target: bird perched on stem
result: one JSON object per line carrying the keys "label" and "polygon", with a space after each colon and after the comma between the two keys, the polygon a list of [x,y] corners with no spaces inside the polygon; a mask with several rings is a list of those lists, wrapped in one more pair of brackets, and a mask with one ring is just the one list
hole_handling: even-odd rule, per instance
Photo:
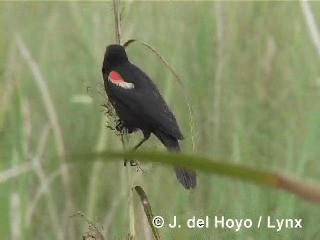
{"label": "bird perched on stem", "polygon": [[[105,89],[109,99],[121,121],[122,127],[126,129],[129,134],[140,129],[145,137],[133,148],[136,149],[149,139],[152,132],[158,138],[168,151],[174,151],[179,152],[180,148],[178,140],[182,140],[183,136],[180,130],[175,117],[164,100],[155,84],[151,80],[144,72],[130,62],[128,58],[124,47],[120,45],[109,45],[106,50],[104,57],[102,71]],[[177,178],[186,189],[196,188],[196,172],[188,169],[182,166],[174,167]]]}

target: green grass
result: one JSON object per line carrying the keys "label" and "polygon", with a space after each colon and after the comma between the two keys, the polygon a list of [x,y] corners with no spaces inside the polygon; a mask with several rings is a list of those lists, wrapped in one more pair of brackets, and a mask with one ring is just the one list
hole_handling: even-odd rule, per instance
{"label": "green grass", "polygon": [[[222,3],[223,57],[220,79],[215,78],[220,60],[216,10],[217,4],[213,2],[139,2],[133,2],[122,23],[122,42],[132,38],[146,42],[159,51],[179,75],[188,90],[195,115],[195,150],[192,149],[189,115],[180,87],[158,58],[147,49],[136,43],[129,46],[128,53],[131,60],[146,71],[156,83],[176,115],[186,139],[182,142],[182,151],[216,159],[224,159],[228,162],[289,175],[316,182],[320,180],[320,112],[319,57],[310,39],[305,21],[299,3],[281,2],[234,2]],[[0,173],[22,164],[32,165],[32,161],[39,151],[42,170],[46,179],[53,177],[47,193],[43,193],[35,204],[35,200],[43,181],[34,169],[0,183],[0,236],[4,239],[14,239],[11,229],[13,225],[20,227],[20,239],[79,239],[86,230],[85,224],[78,218],[68,217],[80,210],[93,221],[101,224],[108,239],[126,239],[128,228],[128,201],[134,201],[136,239],[150,239],[148,224],[137,196],[127,200],[127,172],[121,162],[100,162],[71,164],[69,170],[71,193],[74,210],[66,206],[66,186],[61,175],[51,176],[61,167],[58,157],[57,140],[39,87],[27,62],[22,56],[16,41],[16,34],[20,35],[38,66],[47,85],[63,136],[63,145],[68,153],[87,152],[98,150],[122,150],[121,139],[106,127],[108,121],[103,108],[106,96],[98,93],[104,91],[102,84],[101,67],[105,47],[115,41],[112,3],[99,2],[1,2],[0,105]],[[265,227],[246,229],[236,232],[231,229],[173,229],[165,228],[158,230],[163,239],[319,239],[320,212],[318,207],[288,193],[247,183],[233,179],[199,172],[199,183],[197,189],[189,193],[178,184],[171,168],[160,164],[144,164],[147,175],[131,170],[134,183],[141,186],[148,196],[154,215],[161,215],[168,220],[175,214],[182,220],[195,216],[199,217],[219,215],[228,218],[249,218],[255,221],[261,216],[279,218],[303,218],[303,229],[287,229],[280,232]],[[157,139],[153,137],[143,146],[143,150],[164,150]],[[73,98],[78,95],[91,95],[92,103],[73,102]],[[320,5],[313,2],[312,9],[316,19],[320,19]],[[16,194],[20,202],[20,208],[12,210],[12,198]],[[135,144],[141,137],[140,133],[130,136],[130,146]],[[75,238],[69,229],[75,224]],[[220,104],[217,111],[214,104],[217,98]],[[20,225],[13,223],[13,219],[21,219]],[[219,80],[221,89],[215,89]],[[30,208],[34,205],[34,211],[30,215]],[[45,131],[49,131],[45,139]]]}

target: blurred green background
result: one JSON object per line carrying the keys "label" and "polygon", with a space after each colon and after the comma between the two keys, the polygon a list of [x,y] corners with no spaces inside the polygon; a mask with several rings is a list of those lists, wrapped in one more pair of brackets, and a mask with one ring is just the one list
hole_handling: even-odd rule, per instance
{"label": "blurred green background", "polygon": [[[233,229],[174,229],[164,228],[159,230],[163,239],[320,239],[320,208],[290,194],[223,177],[199,174],[198,188],[188,193],[178,184],[171,168],[157,164],[146,164],[142,166],[146,173],[136,172],[135,168],[125,169],[122,162],[92,161],[67,164],[67,159],[58,155],[73,152],[122,149],[121,139],[106,127],[114,121],[108,118],[102,105],[106,100],[101,73],[101,66],[106,46],[115,42],[113,10],[111,2],[1,2],[0,79],[0,239],[80,239],[88,227],[81,219],[68,217],[79,210],[100,226],[107,239],[126,239],[128,231],[128,202],[134,202],[136,239],[151,239],[151,232],[137,196],[128,199],[127,171],[131,172],[134,184],[142,185],[156,214],[170,220],[174,215],[183,220],[195,216],[199,218],[221,216],[228,218],[250,218],[255,224],[260,216],[278,218],[303,218],[303,228],[278,231],[266,227],[245,229],[237,232]],[[270,170],[316,182],[320,180],[320,68],[319,54],[312,42],[300,2],[142,2],[120,3],[124,12],[122,24],[122,43],[131,38],[147,42],[162,54],[181,78],[188,91],[194,111],[194,143],[193,147],[189,115],[181,89],[170,73],[155,55],[137,43],[130,45],[128,52],[130,59],[148,73],[156,83],[175,114],[186,138],[182,143],[182,151],[266,170]],[[164,150],[157,138],[153,137],[142,149]],[[315,2],[309,4],[316,22],[320,26],[320,4]],[[132,146],[143,136],[138,132],[128,140]]]}

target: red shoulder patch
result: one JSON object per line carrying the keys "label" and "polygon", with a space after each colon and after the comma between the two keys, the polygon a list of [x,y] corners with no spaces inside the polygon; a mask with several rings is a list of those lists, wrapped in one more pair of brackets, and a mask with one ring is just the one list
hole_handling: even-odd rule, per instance
{"label": "red shoulder patch", "polygon": [[115,71],[112,71],[110,72],[108,77],[111,82],[119,82],[117,83],[121,82],[125,82],[120,75],[120,74]]}
{"label": "red shoulder patch", "polygon": [[134,84],[133,83],[125,82],[125,81],[118,72],[114,71],[111,71],[109,74],[108,79],[110,82],[120,87],[127,89],[132,89],[134,88]]}

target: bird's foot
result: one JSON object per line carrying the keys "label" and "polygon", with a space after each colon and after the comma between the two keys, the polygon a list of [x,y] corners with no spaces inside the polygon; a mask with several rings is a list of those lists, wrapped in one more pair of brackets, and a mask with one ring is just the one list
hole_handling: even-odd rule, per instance
{"label": "bird's foot", "polygon": [[132,160],[124,159],[124,166],[127,166],[128,162],[130,163],[130,166],[132,166],[136,167],[138,173],[140,171],[145,174],[147,173],[141,168],[141,167],[139,163],[134,160]]}
{"label": "bird's foot", "polygon": [[118,118],[117,123],[115,128],[118,132],[122,133],[124,130],[124,126],[123,122],[119,119]]}
{"label": "bird's foot", "polygon": [[136,161],[132,160],[124,159],[124,166],[127,166],[127,163],[130,162],[130,166],[137,166],[138,164]]}

